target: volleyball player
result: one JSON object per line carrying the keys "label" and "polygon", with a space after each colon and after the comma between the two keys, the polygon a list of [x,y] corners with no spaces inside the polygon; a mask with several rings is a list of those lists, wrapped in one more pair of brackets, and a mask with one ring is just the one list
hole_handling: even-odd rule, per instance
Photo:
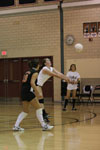
{"label": "volleyball player", "polygon": [[76,65],[74,64],[73,63],[70,67],[70,68],[66,76],[68,77],[67,93],[66,99],[65,99],[63,111],[66,111],[66,106],[68,105],[68,101],[70,97],[71,92],[72,90],[72,104],[73,102],[72,106],[72,110],[77,110],[75,107],[76,96],[76,92],[78,87],[78,83],[80,80],[80,76],[78,72],[76,72]]}
{"label": "volleyball player", "polygon": [[[25,73],[22,81],[22,88],[21,95],[23,107],[23,110],[19,115],[15,124],[13,128],[14,131],[23,131],[24,129],[20,127],[20,124],[24,118],[28,115],[29,111],[29,105],[31,104],[36,110],[36,114],[37,118],[39,121],[44,131],[45,130],[50,130],[54,127],[52,126],[51,126],[45,123],[43,119],[42,110],[42,109],[38,101],[37,97],[40,97],[41,93],[40,94],[35,83],[38,75],[39,63],[38,59],[33,59],[29,64],[30,70]],[[30,91],[31,87],[33,88],[34,92],[32,92]]]}
{"label": "volleyball player", "polygon": [[63,74],[58,71],[54,68],[52,66],[51,62],[49,58],[45,58],[43,61],[43,66],[39,73],[37,80],[37,82],[39,93],[41,93],[41,96],[39,98],[39,102],[41,105],[43,109],[43,118],[48,122],[49,122],[47,114],[44,108],[44,99],[43,95],[42,88],[44,84],[49,78],[53,76],[54,77],[55,77],[66,80],[67,82],[67,77]]}

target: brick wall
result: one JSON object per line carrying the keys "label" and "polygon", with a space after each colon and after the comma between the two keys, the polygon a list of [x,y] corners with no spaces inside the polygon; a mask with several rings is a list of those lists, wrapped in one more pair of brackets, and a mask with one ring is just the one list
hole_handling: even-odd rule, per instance
{"label": "brick wall", "polygon": [[[89,7],[81,7],[66,9],[65,7],[64,12],[64,55],[65,65],[65,73],[67,72],[70,65],[69,62],[77,64],[77,68],[82,77],[82,85],[87,84],[93,84],[91,85],[99,84],[100,82],[99,78],[100,76],[100,68],[99,70],[100,62],[100,38],[98,37],[94,38],[92,42],[89,42],[87,38],[86,40],[83,36],[83,23],[86,22],[99,22],[100,20],[100,8],[99,6],[91,7],[87,6]],[[75,40],[74,44],[70,46],[66,45],[65,39],[66,41],[66,35],[73,35],[75,39]],[[77,43],[82,43],[84,47],[83,51],[81,53],[77,53],[75,50],[74,45]],[[80,73],[84,72],[83,73],[83,74]],[[88,62],[90,63],[85,63]],[[83,61],[83,65],[82,63]],[[91,71],[91,75],[90,73]],[[94,80],[91,80],[92,79]]]}
{"label": "brick wall", "polygon": [[[12,57],[45,56],[53,56],[54,62],[54,67],[58,70],[60,71],[60,27],[59,10],[54,10],[50,11],[42,11],[30,13],[11,15],[0,16],[0,50],[3,49],[7,49],[8,53],[8,57],[12,58]],[[100,38],[95,38],[92,43],[87,40],[88,39],[84,39],[83,34],[83,23],[86,22],[95,22],[100,21],[100,7],[96,6],[92,7],[88,6],[89,7],[84,7],[70,8],[68,9],[64,8],[64,52],[65,74],[67,70],[67,68],[66,68],[68,60],[86,59],[99,59],[100,57],[100,52],[99,48]],[[83,44],[84,46],[84,51],[81,53],[76,53],[74,47],[74,45],[70,46],[67,46],[65,42],[66,35],[67,35],[70,34],[74,35],[75,39],[75,43],[74,44],[79,42]],[[55,100],[59,100],[61,99],[60,94],[60,80],[55,78],[54,83],[54,96]],[[43,5],[42,2],[41,5]],[[48,4],[47,2],[46,5]]]}
{"label": "brick wall", "polygon": [[[65,40],[64,43],[64,58],[65,60],[72,59],[81,59],[96,58],[100,58],[100,38],[96,37],[97,38],[94,38],[92,42],[89,42],[87,38],[86,40],[83,36],[83,23],[86,22],[96,22],[100,21],[100,7],[98,6],[96,7],[86,7],[76,8],[64,9],[64,40],[66,39],[66,35],[70,35],[69,34],[73,35],[75,39],[75,43],[71,46],[66,45]],[[84,47],[84,48],[83,52],[79,53],[75,52],[75,50],[74,45],[77,43],[82,43]],[[65,66],[66,66],[66,60],[65,62]],[[66,72],[66,68],[65,67],[65,72]]]}
{"label": "brick wall", "polygon": [[[60,72],[60,34],[59,15],[59,11],[57,10],[53,10],[55,11],[36,12],[28,14],[21,15],[17,15],[7,16],[0,17],[0,37],[1,35],[0,42],[0,50],[2,49],[6,49],[8,52],[8,57],[12,58],[13,57],[17,57],[44,56],[53,56],[55,69],[56,67]],[[59,85],[54,87],[55,92],[54,93],[55,99],[59,99],[60,95],[60,85],[60,80],[56,79],[54,81],[54,85]]]}

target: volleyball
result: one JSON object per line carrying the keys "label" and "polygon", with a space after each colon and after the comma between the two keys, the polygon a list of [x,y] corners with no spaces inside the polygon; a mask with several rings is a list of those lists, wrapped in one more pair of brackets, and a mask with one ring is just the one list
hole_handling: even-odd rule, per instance
{"label": "volleyball", "polygon": [[79,43],[75,44],[76,53],[77,52],[82,52],[83,48],[83,45],[80,43]]}

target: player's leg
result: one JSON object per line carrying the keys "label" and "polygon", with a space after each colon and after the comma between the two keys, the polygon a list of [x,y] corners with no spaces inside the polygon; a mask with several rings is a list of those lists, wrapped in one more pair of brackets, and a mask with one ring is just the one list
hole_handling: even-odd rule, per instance
{"label": "player's leg", "polygon": [[76,90],[75,88],[72,92],[72,110],[78,110],[75,108],[76,96]]}
{"label": "player's leg", "polygon": [[70,97],[71,90],[67,90],[67,96],[65,98],[63,111],[66,111],[66,108],[68,104],[68,101]]}
{"label": "player's leg", "polygon": [[23,110],[19,115],[14,126],[13,130],[16,131],[23,131],[24,129],[20,127],[20,124],[24,118],[26,118],[29,112],[29,102],[28,101],[24,101],[22,102],[23,108]]}
{"label": "player's leg", "polygon": [[39,102],[41,106],[43,108],[42,112],[43,110],[43,117],[46,122],[50,122],[48,118],[48,114],[45,109],[44,106],[44,99],[42,89],[43,88],[39,86],[37,87],[39,92],[41,96],[42,97],[37,98],[39,99]]}
{"label": "player's leg", "polygon": [[37,98],[39,99],[39,102],[42,108],[44,108],[44,100],[43,96],[42,87],[38,86],[37,87],[37,88],[41,96]]}
{"label": "player's leg", "polygon": [[36,97],[30,102],[32,106],[36,109],[36,114],[37,118],[39,121],[44,131],[45,130],[50,130],[54,127],[52,126],[51,126],[45,123],[43,117],[43,116],[42,112],[43,114],[41,106],[37,98]]}

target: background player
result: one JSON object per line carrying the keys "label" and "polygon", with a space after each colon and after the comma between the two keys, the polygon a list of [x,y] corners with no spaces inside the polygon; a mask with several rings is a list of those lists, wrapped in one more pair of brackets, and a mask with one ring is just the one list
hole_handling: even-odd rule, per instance
{"label": "background player", "polygon": [[76,91],[78,87],[78,83],[80,80],[80,76],[78,72],[76,72],[76,65],[74,64],[73,63],[70,67],[69,71],[66,76],[68,77],[67,93],[66,99],[65,99],[63,111],[66,111],[66,106],[68,105],[68,101],[70,97],[71,92],[72,90],[72,99],[73,103],[72,110],[76,110],[75,106],[76,92]]}
{"label": "background player", "polygon": [[[24,129],[19,126],[23,119],[28,115],[29,111],[29,105],[31,104],[36,110],[36,114],[37,118],[39,121],[44,131],[45,130],[49,130],[53,128],[53,126],[51,126],[45,123],[43,119],[42,110],[42,109],[38,101],[37,97],[40,97],[40,94],[35,83],[38,75],[39,63],[38,59],[35,59],[33,60],[29,63],[30,71],[27,71],[24,75],[22,82],[22,88],[21,95],[23,107],[23,110],[19,115],[16,122],[14,127],[13,130],[16,131],[23,131]],[[34,92],[32,92],[30,91],[31,87],[34,89]]]}

